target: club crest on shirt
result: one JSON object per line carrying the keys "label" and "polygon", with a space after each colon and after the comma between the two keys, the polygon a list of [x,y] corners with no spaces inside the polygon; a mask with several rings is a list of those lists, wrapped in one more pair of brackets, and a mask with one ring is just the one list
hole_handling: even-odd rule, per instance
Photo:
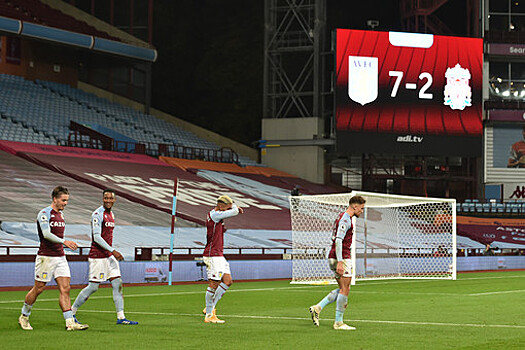
{"label": "club crest on shirt", "polygon": [[348,56],[348,96],[354,101],[362,105],[372,102],[378,97],[378,57],[354,56]]}

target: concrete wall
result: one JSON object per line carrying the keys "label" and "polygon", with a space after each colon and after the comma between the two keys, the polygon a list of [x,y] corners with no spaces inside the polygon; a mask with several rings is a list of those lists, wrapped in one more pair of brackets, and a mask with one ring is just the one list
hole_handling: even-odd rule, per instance
{"label": "concrete wall", "polygon": [[[261,160],[264,165],[278,169],[316,183],[324,183],[324,148],[317,146],[281,146],[263,148],[261,154]],[[322,120],[318,118],[285,118],[281,119],[262,119],[262,140],[275,141],[274,144],[279,144],[278,140],[314,140],[318,135],[322,135],[324,131],[324,125]]]}
{"label": "concrete wall", "polygon": [[[21,76],[28,80],[33,80],[37,79],[57,82],[70,85],[75,87],[78,80],[78,59],[77,52],[68,47],[46,43],[34,40],[22,39],[15,36],[5,36],[0,39],[0,73]],[[19,46],[20,62],[8,62],[7,57],[7,48],[8,42],[15,45]]]}

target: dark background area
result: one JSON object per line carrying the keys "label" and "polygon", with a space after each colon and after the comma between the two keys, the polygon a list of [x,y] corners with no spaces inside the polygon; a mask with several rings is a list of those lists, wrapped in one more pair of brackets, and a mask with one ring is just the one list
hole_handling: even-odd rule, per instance
{"label": "dark background area", "polygon": [[[264,0],[175,0],[154,0],[153,43],[159,54],[159,58],[153,65],[152,94],[152,106],[188,121],[248,145],[260,139],[263,94]],[[379,20],[380,24],[375,30],[390,31],[402,31],[399,0],[371,0],[365,1],[343,0],[327,0],[326,49],[330,48],[330,33],[334,28],[369,29],[366,23],[369,18]],[[465,35],[466,0],[449,0],[435,14],[457,35]],[[146,40],[147,24],[147,0],[134,0],[134,35]],[[129,0],[115,0],[115,16],[114,25],[125,30],[129,22]],[[95,1],[95,16],[109,22],[109,1]],[[92,0],[75,0],[76,6],[89,13]]]}
{"label": "dark background area", "polygon": [[[264,6],[263,0],[187,1],[156,1],[154,17],[154,44],[159,53],[158,61],[153,64],[153,93],[152,103],[154,107],[248,145],[260,139],[263,92]],[[370,1],[360,5],[356,1],[328,0],[327,17],[327,35],[335,27],[366,29],[366,19],[380,19],[379,30],[401,30],[397,1],[387,0]]]}

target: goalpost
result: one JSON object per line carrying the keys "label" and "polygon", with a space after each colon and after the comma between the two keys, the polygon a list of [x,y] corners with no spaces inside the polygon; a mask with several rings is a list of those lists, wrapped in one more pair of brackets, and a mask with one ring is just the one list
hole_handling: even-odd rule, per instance
{"label": "goalpost", "polygon": [[290,196],[290,205],[292,232],[292,283],[322,284],[335,282],[334,275],[328,266],[327,257],[332,244],[333,225],[338,214],[346,210],[350,197],[361,194],[366,200],[365,211],[357,220],[356,231],[353,237],[352,249],[353,275],[352,284],[359,280],[403,278],[426,279],[456,279],[456,199],[446,199],[393,195],[356,191],[344,194],[316,195]]}

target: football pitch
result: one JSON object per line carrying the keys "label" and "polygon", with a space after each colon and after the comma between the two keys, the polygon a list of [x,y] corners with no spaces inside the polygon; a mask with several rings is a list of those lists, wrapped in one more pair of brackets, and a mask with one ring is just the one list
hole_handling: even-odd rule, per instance
{"label": "football pitch", "polygon": [[[58,306],[58,290],[45,290],[35,305],[30,319],[34,331],[22,331],[17,323],[25,291],[0,292],[0,311],[1,349],[178,349],[182,348],[195,349],[332,349],[336,347],[351,349],[525,349],[525,271],[474,273],[459,274],[457,281],[421,280],[397,280],[361,282],[351,288],[345,322],[356,327],[356,331],[336,331],[332,329],[336,304],[328,305],[321,314],[321,327],[314,327],[307,308],[322,298],[335,286],[290,285],[288,281],[256,282],[235,282],[219,303],[217,313],[226,324],[203,324],[204,284],[165,286],[125,287],[125,311],[128,319],[139,321],[139,326],[123,326],[115,324],[116,319],[111,288],[100,288],[77,313],[79,320],[91,326],[87,331],[65,332],[63,318]],[[73,300],[80,290],[76,289],[71,294]]]}

